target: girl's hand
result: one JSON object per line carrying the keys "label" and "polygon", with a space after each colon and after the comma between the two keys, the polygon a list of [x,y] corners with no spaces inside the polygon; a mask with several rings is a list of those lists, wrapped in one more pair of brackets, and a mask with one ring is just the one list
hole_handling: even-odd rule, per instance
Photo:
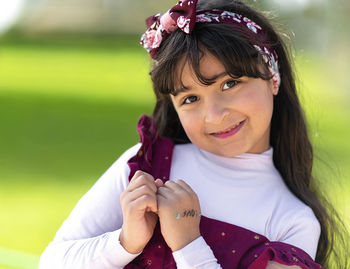
{"label": "girl's hand", "polygon": [[142,251],[152,236],[157,220],[157,198],[156,196],[157,188],[163,185],[163,183],[160,179],[154,180],[153,176],[149,175],[149,174],[139,170],[135,174],[131,180],[126,190],[122,193],[120,198],[123,215],[123,222],[122,229],[119,240],[122,246],[130,253],[138,253]]}
{"label": "girl's hand", "polygon": [[161,232],[168,246],[174,251],[181,249],[200,236],[200,231],[199,227],[200,219],[200,207],[198,197],[188,184],[181,180],[175,182],[168,180],[163,186],[158,188],[157,198],[158,206],[158,216],[159,216]]}

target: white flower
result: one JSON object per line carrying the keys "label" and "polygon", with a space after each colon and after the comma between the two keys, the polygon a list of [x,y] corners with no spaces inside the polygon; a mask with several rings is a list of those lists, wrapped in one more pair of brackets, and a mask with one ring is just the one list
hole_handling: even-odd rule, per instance
{"label": "white flower", "polygon": [[189,27],[190,19],[186,19],[184,16],[180,16],[177,20],[177,24],[185,33],[189,33]]}
{"label": "white flower", "polygon": [[183,31],[188,34],[189,34],[190,30],[189,29],[189,24],[187,24],[183,29]]}
{"label": "white flower", "polygon": [[247,23],[247,27],[252,31],[255,33],[257,33],[257,29],[254,27],[255,26],[249,23]]}
{"label": "white flower", "polygon": [[255,33],[257,33],[257,29],[262,30],[262,28],[257,24],[249,19],[245,17],[244,16],[243,21],[247,23],[248,24],[246,24],[249,29]]}
{"label": "white flower", "polygon": [[196,22],[210,22],[212,21],[210,17],[205,14],[200,14],[196,16]]}
{"label": "white flower", "polygon": [[241,18],[242,16],[238,14],[231,12],[225,11],[221,13],[221,17],[223,18],[228,17],[226,18],[231,18],[232,16],[232,19],[240,23],[241,22]]}

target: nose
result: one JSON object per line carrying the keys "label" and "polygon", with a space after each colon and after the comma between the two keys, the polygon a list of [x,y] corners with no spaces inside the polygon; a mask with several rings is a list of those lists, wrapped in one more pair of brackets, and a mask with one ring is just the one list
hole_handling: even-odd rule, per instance
{"label": "nose", "polygon": [[206,124],[207,123],[216,124],[220,124],[225,118],[229,114],[229,110],[227,106],[225,104],[225,100],[222,99],[224,98],[213,97],[209,99],[208,99],[206,103],[204,114]]}

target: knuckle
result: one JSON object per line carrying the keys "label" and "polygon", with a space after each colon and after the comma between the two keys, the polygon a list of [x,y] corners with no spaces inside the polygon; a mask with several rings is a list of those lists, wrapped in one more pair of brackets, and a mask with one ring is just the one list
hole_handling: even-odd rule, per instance
{"label": "knuckle", "polygon": [[131,180],[132,181],[141,181],[139,180],[143,181],[141,182],[148,181],[153,177],[151,175],[141,170],[137,170]]}
{"label": "knuckle", "polygon": [[137,170],[134,174],[131,180],[131,181],[135,180],[140,177],[143,173],[143,171],[139,170]]}
{"label": "knuckle", "polygon": [[128,190],[125,190],[121,193],[120,198],[120,202],[123,203],[127,200],[129,196],[127,195],[129,194]]}
{"label": "knuckle", "polygon": [[171,180],[167,180],[165,183],[165,184],[172,185],[176,184],[175,181]]}
{"label": "knuckle", "polygon": [[120,198],[120,203],[123,204],[125,198],[125,194],[123,193],[121,193]]}
{"label": "knuckle", "polygon": [[137,188],[138,190],[143,192],[147,190],[148,190],[148,186],[144,184],[141,185]]}
{"label": "knuckle", "polygon": [[181,179],[176,180],[177,183],[182,183],[180,184],[186,183]]}
{"label": "knuckle", "polygon": [[134,202],[130,202],[132,203],[128,203],[124,210],[125,212],[125,213],[129,214],[134,211],[136,207]]}
{"label": "knuckle", "polygon": [[124,190],[120,195],[120,199],[122,199],[126,196],[125,195],[126,190]]}
{"label": "knuckle", "polygon": [[145,176],[144,175],[140,175],[135,181],[136,181],[138,185],[139,184],[143,185],[147,183],[147,180]]}
{"label": "knuckle", "polygon": [[193,190],[190,194],[192,198],[198,200],[198,196]]}
{"label": "knuckle", "polygon": [[128,204],[127,208],[126,206],[127,212],[128,213],[130,214],[136,210],[140,207],[140,205],[139,201],[136,200]]}
{"label": "knuckle", "polygon": [[139,199],[140,201],[145,202],[153,201],[155,197],[153,195],[147,194],[143,194]]}
{"label": "knuckle", "polygon": [[142,193],[155,193],[155,192],[151,187],[147,185],[144,185],[140,187]]}
{"label": "knuckle", "polygon": [[191,199],[193,203],[198,204],[199,204],[199,200],[197,194],[193,192],[191,195]]}
{"label": "knuckle", "polygon": [[135,177],[139,176],[144,172],[141,170],[137,170],[134,175]]}

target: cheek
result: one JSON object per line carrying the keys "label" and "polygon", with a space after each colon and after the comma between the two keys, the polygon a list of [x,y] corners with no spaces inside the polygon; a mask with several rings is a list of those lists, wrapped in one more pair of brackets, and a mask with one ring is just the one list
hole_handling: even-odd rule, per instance
{"label": "cheek", "polygon": [[273,106],[273,97],[272,93],[271,93],[266,90],[259,89],[259,90],[252,92],[247,92],[244,96],[243,95],[241,100],[242,108],[243,109],[247,111],[247,113],[257,116],[257,118],[270,118],[272,114]]}
{"label": "cheek", "polygon": [[198,116],[196,113],[185,111],[178,111],[178,115],[181,123],[186,133],[190,140],[196,135],[194,134],[199,134],[201,129],[199,114]]}

